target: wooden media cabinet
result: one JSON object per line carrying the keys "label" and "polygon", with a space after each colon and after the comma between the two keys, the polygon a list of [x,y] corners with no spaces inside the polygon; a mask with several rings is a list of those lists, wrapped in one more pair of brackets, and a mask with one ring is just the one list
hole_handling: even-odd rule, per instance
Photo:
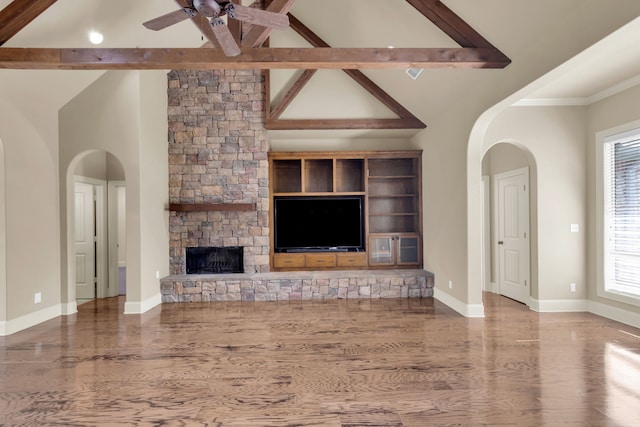
{"label": "wooden media cabinet", "polygon": [[[292,152],[273,152],[269,153],[270,193],[271,271],[376,269],[422,268],[422,219],[421,150],[399,151]],[[331,200],[345,198],[362,199],[362,245],[357,248],[353,247],[279,248],[276,244],[276,213],[275,204],[280,200],[306,199]],[[306,229],[296,230],[299,234],[315,232],[310,224]],[[287,227],[286,223],[279,224],[280,228]]]}

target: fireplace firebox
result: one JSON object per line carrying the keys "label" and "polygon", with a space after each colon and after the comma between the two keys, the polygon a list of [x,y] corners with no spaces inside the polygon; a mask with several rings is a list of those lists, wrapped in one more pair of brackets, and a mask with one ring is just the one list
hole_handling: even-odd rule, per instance
{"label": "fireplace firebox", "polygon": [[213,274],[240,273],[244,273],[243,256],[243,247],[192,247],[186,249],[186,270],[187,274]]}

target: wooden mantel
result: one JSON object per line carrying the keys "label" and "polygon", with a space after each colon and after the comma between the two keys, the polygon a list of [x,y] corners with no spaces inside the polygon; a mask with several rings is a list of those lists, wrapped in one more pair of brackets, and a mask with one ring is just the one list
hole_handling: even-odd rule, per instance
{"label": "wooden mantel", "polygon": [[256,211],[256,203],[214,203],[192,204],[175,204],[173,203],[169,205],[169,211],[182,212],[198,212],[221,211]]}

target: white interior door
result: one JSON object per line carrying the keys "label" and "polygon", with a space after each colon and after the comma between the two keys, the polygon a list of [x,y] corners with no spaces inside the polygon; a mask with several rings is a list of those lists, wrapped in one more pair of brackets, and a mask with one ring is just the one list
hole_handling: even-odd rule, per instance
{"label": "white interior door", "polygon": [[530,292],[529,265],[530,261],[529,234],[529,184],[528,169],[524,168],[501,174],[496,175],[497,215],[497,234],[498,269],[498,281],[500,294],[529,305],[530,301]]}
{"label": "white interior door", "polygon": [[83,299],[90,299],[96,297],[96,278],[95,269],[96,265],[95,250],[95,218],[94,189],[93,185],[79,182],[75,182],[75,215],[74,219],[75,225],[75,247],[76,281],[76,298]]}

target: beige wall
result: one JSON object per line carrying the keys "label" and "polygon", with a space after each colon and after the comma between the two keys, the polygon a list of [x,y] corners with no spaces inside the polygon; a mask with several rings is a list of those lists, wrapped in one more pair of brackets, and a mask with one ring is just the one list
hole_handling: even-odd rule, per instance
{"label": "beige wall", "polygon": [[[538,300],[583,300],[586,295],[586,254],[585,250],[587,239],[586,213],[586,110],[582,107],[513,107],[506,110],[493,120],[485,136],[484,145],[487,149],[498,142],[508,141],[517,144],[530,154],[532,188],[537,186],[537,192],[532,192],[532,231],[531,252],[533,256],[532,275],[533,296]],[[579,224],[580,233],[571,233],[571,224]],[[577,283],[577,293],[570,292],[570,283]]]}
{"label": "beige wall", "polygon": [[596,133],[640,120],[640,86],[636,86],[591,105],[588,109],[587,152],[587,163],[588,179],[587,183],[588,193],[588,228],[590,237],[588,247],[588,296],[590,300],[609,307],[631,311],[640,314],[640,307],[633,306],[597,296],[597,274],[596,267],[603,261],[597,257],[596,251],[596,212],[598,208],[595,198],[596,192],[596,152],[598,145],[596,138]]}
{"label": "beige wall", "polygon": [[[5,204],[6,222],[6,298],[5,319],[10,321],[32,313],[43,312],[43,320],[59,313],[60,294],[59,283],[60,278],[58,193],[57,184],[57,127],[54,121],[42,116],[37,128],[32,122],[34,117],[27,118],[18,109],[0,99],[0,136],[4,149]],[[42,302],[38,304],[33,303],[36,291],[42,293]]]}
{"label": "beige wall", "polygon": [[72,302],[75,298],[73,258],[72,229],[68,212],[72,212],[72,198],[67,195],[71,188],[73,171],[84,156],[95,150],[107,151],[117,158],[123,166],[127,187],[127,300],[126,311],[140,312],[153,306],[154,296],[159,302],[159,283],[156,277],[156,271],[165,274],[168,270],[168,234],[165,218],[165,207],[168,202],[167,161],[166,72],[108,72],[60,110],[60,173],[62,209],[62,228],[63,284],[63,300]]}
{"label": "beige wall", "polygon": [[[432,176],[440,182],[451,183],[442,188],[428,188],[424,199],[441,212],[440,217],[445,217],[445,210],[457,213],[462,210],[468,215],[463,219],[456,219],[457,226],[450,229],[446,251],[441,254],[433,254],[441,248],[437,245],[431,249],[425,247],[425,256],[435,255],[437,262],[431,266],[436,275],[436,295],[447,294],[445,299],[459,311],[469,315],[482,315],[482,298],[480,278],[482,274],[481,253],[482,220],[476,213],[482,209],[482,159],[486,151],[485,135],[493,120],[513,103],[521,99],[572,68],[587,63],[585,59],[573,60],[573,56],[589,48],[592,43],[638,16],[640,4],[628,2],[619,5],[621,9],[612,10],[609,6],[601,2],[585,2],[584,7],[573,11],[569,19],[563,22],[551,22],[534,42],[514,52],[506,52],[514,62],[501,73],[489,76],[480,74],[475,77],[475,83],[465,86],[465,95],[458,104],[456,111],[443,110],[436,129],[432,126],[418,136],[425,147],[425,159],[438,157],[443,150],[435,145],[435,141],[446,141],[452,151],[457,151],[460,144],[465,144],[466,165],[463,169],[466,176],[461,179],[454,175],[462,173],[447,162],[425,163],[425,169],[432,168]],[[547,288],[540,298],[562,298],[564,285]],[[462,289],[450,291],[443,286],[453,275],[463,281]],[[428,217],[425,223],[426,241],[431,240],[441,231],[434,224],[429,225]],[[571,66],[558,65],[571,57]],[[461,271],[455,266],[465,264],[465,269]],[[539,213],[549,206],[538,206]],[[446,131],[456,126],[460,127],[454,131]],[[546,249],[541,242],[540,252]],[[551,193],[558,193],[559,189],[554,188]],[[587,35],[583,28],[590,28]],[[540,264],[539,273],[545,268]],[[559,228],[564,234],[564,225]],[[539,225],[544,226],[541,219]]]}
{"label": "beige wall", "polygon": [[5,199],[5,175],[4,152],[4,146],[0,138],[0,323],[4,323],[6,328],[7,313],[6,309],[7,293],[6,270],[6,219],[5,208],[6,204]]}
{"label": "beige wall", "polygon": [[510,143],[499,143],[491,147],[483,159],[482,166],[482,174],[489,176],[517,169],[529,167],[529,160],[523,150],[517,146],[509,142]]}
{"label": "beige wall", "polygon": [[[0,134],[5,154],[6,260],[6,320],[35,315],[73,300],[66,271],[69,251],[67,225],[69,174],[80,154],[91,149],[107,150],[121,160],[127,178],[128,270],[130,285],[141,283],[127,298],[133,310],[146,308],[152,303],[156,289],[155,272],[167,268],[167,239],[159,230],[166,220],[163,203],[166,174],[161,160],[166,151],[166,86],[158,76],[147,79],[147,72],[109,72],[63,108],[58,119],[59,106],[48,99],[71,96],[95,76],[74,71],[74,83],[61,79],[65,72],[29,72],[2,70],[0,102]],[[274,139],[273,149],[356,149],[420,148],[424,150],[424,245],[425,267],[435,273],[437,291],[450,297],[456,309],[472,316],[481,308],[480,251],[481,162],[485,152],[485,133],[498,113],[509,105],[497,105],[506,98],[522,97],[536,88],[528,85],[640,13],[640,1],[618,0],[615,7],[600,0],[581,0],[579,8],[568,4],[565,17],[550,19],[535,39],[518,44],[506,39],[504,45],[517,47],[504,51],[514,62],[504,70],[429,70],[422,77],[438,82],[433,94],[417,93],[407,96],[408,105],[427,120],[429,127],[412,138],[373,139],[362,143],[331,136],[306,141],[304,135]],[[540,298],[565,298],[566,281],[580,278],[577,243],[568,239],[584,239],[584,233],[564,239],[565,227],[584,211],[584,189],[574,194],[575,204],[559,219],[540,220],[540,235],[559,235],[572,267],[556,275],[556,266],[540,261],[540,283],[553,276],[541,291]],[[625,94],[619,101],[605,100],[589,108],[589,139],[595,130],[631,116],[638,101],[627,101]],[[578,177],[570,180],[540,197],[539,211],[554,209],[553,200],[581,187]],[[565,161],[587,149],[571,143],[558,147]],[[543,156],[539,169],[576,167]],[[34,270],[32,260],[34,238],[38,243],[38,251],[46,254]],[[30,93],[44,93],[48,87],[51,96],[22,96],[26,87],[43,87]],[[432,97],[442,95],[453,101],[444,105],[430,105]],[[549,181],[568,174],[553,170],[543,181],[548,189]],[[42,304],[33,304],[34,292],[42,292]],[[552,249],[551,241],[540,242],[540,251]],[[465,17],[474,27],[477,21],[471,10]],[[56,311],[46,312],[42,319],[55,317]],[[509,27],[492,27],[500,31],[514,31]],[[449,279],[455,284],[452,290],[446,289]],[[393,82],[383,89],[393,93]],[[412,104],[417,97],[424,106]],[[336,100],[327,99],[329,109]],[[478,26],[480,33],[491,30]],[[589,189],[593,180],[589,174]]]}
{"label": "beige wall", "polygon": [[[140,302],[150,301],[157,297],[159,302],[160,286],[156,276],[163,277],[169,274],[169,227],[168,223],[169,183],[168,161],[167,72],[139,72],[140,96],[139,112],[140,120],[140,167],[139,171],[140,187],[140,218],[144,220],[140,224],[140,298]],[[145,311],[146,306],[134,311]]]}
{"label": "beige wall", "polygon": [[86,154],[77,164],[74,173],[74,175],[106,181],[119,181],[125,179],[123,167],[117,158],[111,154],[104,151],[97,151]]}

